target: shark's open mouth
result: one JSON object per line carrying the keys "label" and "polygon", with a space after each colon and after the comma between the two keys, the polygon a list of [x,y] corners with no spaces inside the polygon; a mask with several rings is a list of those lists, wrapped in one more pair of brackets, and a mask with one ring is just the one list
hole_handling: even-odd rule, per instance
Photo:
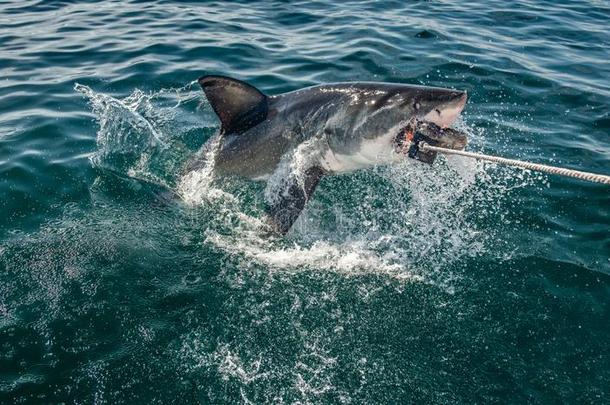
{"label": "shark's open mouth", "polygon": [[417,120],[412,120],[403,128],[399,132],[394,140],[397,152],[407,154],[411,157],[426,163],[432,164],[438,153],[430,151],[422,151],[417,147],[420,142],[425,142],[429,145],[458,150],[464,149],[467,142],[467,136],[463,133],[457,130],[450,128],[442,128],[432,122]]}

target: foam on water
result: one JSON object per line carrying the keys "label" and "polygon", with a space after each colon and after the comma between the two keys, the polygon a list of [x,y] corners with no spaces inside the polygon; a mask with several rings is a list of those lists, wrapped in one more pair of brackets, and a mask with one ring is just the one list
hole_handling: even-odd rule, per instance
{"label": "foam on water", "polygon": [[[217,346],[215,350],[209,353],[202,349],[191,345],[196,339],[183,346],[181,355],[189,359],[190,366],[189,373],[193,368],[218,373],[225,382],[240,384],[240,394],[244,403],[257,403],[249,398],[255,395],[256,385],[267,387],[278,381],[287,380],[294,390],[291,394],[284,392],[274,392],[273,403],[286,403],[285,397],[296,396],[305,403],[322,400],[326,394],[338,394],[345,399],[349,399],[351,395],[337,388],[333,380],[338,364],[337,359],[329,351],[319,339],[314,338],[310,341],[306,341],[290,366],[280,370],[268,370],[269,360],[264,352],[254,356],[250,353],[240,353],[244,348],[233,348],[228,344],[224,343]],[[265,389],[262,395],[269,395],[271,390]]]}

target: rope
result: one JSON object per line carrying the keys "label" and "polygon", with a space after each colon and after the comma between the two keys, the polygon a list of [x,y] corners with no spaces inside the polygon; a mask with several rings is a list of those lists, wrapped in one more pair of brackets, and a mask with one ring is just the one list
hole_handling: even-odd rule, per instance
{"label": "rope", "polygon": [[528,162],[482,154],[433,146],[429,145],[422,141],[418,147],[422,150],[433,151],[445,154],[463,156],[486,161],[518,167],[530,170],[544,172],[552,174],[565,176],[610,185],[610,176],[586,172],[564,168]]}

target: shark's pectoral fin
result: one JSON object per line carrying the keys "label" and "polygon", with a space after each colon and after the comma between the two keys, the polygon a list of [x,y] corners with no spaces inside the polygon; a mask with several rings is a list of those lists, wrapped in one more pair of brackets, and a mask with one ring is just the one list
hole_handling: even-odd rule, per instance
{"label": "shark's pectoral fin", "polygon": [[291,176],[280,190],[273,202],[267,206],[266,210],[268,222],[276,232],[283,235],[287,233],[311,197],[322,176],[326,173],[323,169],[317,166],[313,166],[306,170],[303,175],[301,182],[296,176]]}
{"label": "shark's pectoral fin", "polygon": [[265,120],[268,112],[268,98],[258,89],[244,82],[227,77],[214,75],[208,75],[197,79],[212,107],[218,116],[222,125],[221,129],[222,133],[241,133]]}

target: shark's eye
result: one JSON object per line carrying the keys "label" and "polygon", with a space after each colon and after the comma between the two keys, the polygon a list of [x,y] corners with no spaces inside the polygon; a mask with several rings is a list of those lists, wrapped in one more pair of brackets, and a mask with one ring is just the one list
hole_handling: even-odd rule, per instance
{"label": "shark's eye", "polygon": [[439,109],[435,109],[436,112],[440,115],[441,115],[441,111]]}
{"label": "shark's eye", "polygon": [[413,106],[415,110],[419,110],[420,106],[420,103],[419,102],[415,102]]}

